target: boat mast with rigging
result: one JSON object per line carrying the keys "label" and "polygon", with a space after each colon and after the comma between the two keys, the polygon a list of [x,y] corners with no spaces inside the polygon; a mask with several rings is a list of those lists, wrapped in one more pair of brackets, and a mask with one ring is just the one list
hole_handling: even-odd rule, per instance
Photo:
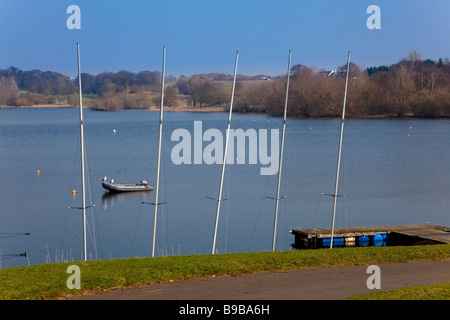
{"label": "boat mast with rigging", "polygon": [[338,192],[339,176],[341,157],[343,134],[345,115],[346,101],[348,82],[349,74],[350,54],[349,50],[348,55],[346,77],[345,88],[343,104],[342,119],[341,124],[340,135],[338,155],[336,175],[335,185],[335,189],[333,197],[333,206],[332,221],[331,228],[330,249],[334,246],[333,245],[334,230],[336,207],[337,197],[339,197]]}
{"label": "boat mast with rigging", "polygon": [[220,210],[223,185],[224,174],[227,155],[228,146],[229,140],[229,134],[230,130],[232,113],[234,96],[236,79],[236,75],[238,62],[239,51],[237,51],[236,54],[235,66],[234,73],[231,98],[229,114],[226,136],[225,148],[223,158],[221,177],[218,196],[217,201],[217,206],[215,224],[214,234],[212,248],[212,254],[216,253],[215,252],[216,242],[218,223]]}
{"label": "boat mast with rigging", "polygon": [[273,238],[272,247],[272,251],[275,251],[276,240],[277,226],[278,212],[278,208],[280,197],[279,195],[280,191],[280,187],[281,175],[283,155],[285,136],[285,130],[287,114],[288,93],[289,89],[290,72],[291,58],[291,50],[289,50],[288,68],[287,75],[286,94],[285,98],[284,113],[283,121],[282,134],[280,154],[280,158],[278,172],[278,177],[277,190],[275,200],[275,208],[274,223]]}
{"label": "boat mast with rigging", "polygon": [[81,77],[80,58],[80,54],[79,43],[77,43],[78,74],[79,94],[80,127],[80,131],[81,151],[81,171],[82,193],[82,203],[81,210],[82,208],[83,238],[83,260],[86,261],[87,259],[86,230],[86,207],[85,184],[85,165],[84,160],[85,162],[84,147],[84,129],[83,116],[82,93]]}
{"label": "boat mast with rigging", "polygon": [[156,228],[157,216],[157,211],[159,203],[158,204],[159,188],[160,162],[161,154],[162,133],[163,125],[163,117],[164,95],[164,89],[165,67],[165,62],[166,48],[164,45],[163,50],[162,76],[161,87],[160,113],[159,126],[159,131],[158,152],[157,165],[156,182],[155,191],[154,214],[153,230],[152,251],[152,257],[154,257],[155,247]]}

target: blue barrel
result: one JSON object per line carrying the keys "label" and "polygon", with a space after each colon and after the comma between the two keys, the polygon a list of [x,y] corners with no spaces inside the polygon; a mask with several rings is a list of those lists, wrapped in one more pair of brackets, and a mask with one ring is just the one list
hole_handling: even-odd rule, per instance
{"label": "blue barrel", "polygon": [[369,237],[367,236],[362,236],[358,237],[358,242],[369,242]]}
{"label": "blue barrel", "polygon": [[375,241],[383,241],[384,239],[383,240],[383,235],[381,234],[376,234],[373,239]]}
{"label": "blue barrel", "polygon": [[364,247],[369,245],[369,237],[367,236],[362,236],[358,237],[358,246],[362,246]]}
{"label": "blue barrel", "polygon": [[[339,246],[343,246],[345,242],[345,238],[343,237],[334,237],[333,240],[333,245]],[[328,247],[330,246],[331,238],[327,237],[328,238],[322,238],[322,244],[324,247]]]}
{"label": "blue barrel", "polygon": [[345,239],[344,237],[335,237],[337,238],[333,238],[333,242],[336,243],[344,243]]}

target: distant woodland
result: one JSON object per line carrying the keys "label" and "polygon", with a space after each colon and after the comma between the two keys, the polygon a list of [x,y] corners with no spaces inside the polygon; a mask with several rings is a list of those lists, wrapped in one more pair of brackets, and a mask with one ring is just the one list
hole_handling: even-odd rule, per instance
{"label": "distant woodland", "polygon": [[[419,51],[410,51],[407,58],[391,65],[364,68],[351,62],[346,115],[356,117],[450,117],[450,63],[448,58],[436,60],[422,60]],[[143,71],[136,73],[125,71],[113,72],[105,72],[95,75],[82,72],[83,105],[90,108],[108,111],[130,109],[148,109],[160,104],[161,73],[157,71]],[[291,68],[288,108],[289,116],[300,117],[338,117],[341,113],[345,80],[346,65],[339,66],[336,70],[323,70],[298,64]],[[52,104],[78,106],[78,80],[56,72],[35,70],[23,71],[15,67],[0,70],[0,106],[9,106],[14,107]],[[166,77],[164,105],[168,107],[188,107],[193,108],[216,107],[221,110],[229,108],[232,82],[232,75],[220,73],[209,73],[177,77],[171,76]],[[284,106],[287,74],[276,76],[258,75],[254,76],[238,75],[233,108],[237,112],[257,112],[275,115],[282,115]]]}

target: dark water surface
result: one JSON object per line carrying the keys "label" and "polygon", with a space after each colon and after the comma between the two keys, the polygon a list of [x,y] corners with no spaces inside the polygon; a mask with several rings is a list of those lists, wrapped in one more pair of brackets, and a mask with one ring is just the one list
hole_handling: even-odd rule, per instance
{"label": "dark water surface", "polygon": [[[2,268],[66,260],[73,261],[80,260],[82,252],[82,229],[81,210],[67,208],[81,205],[79,134],[78,109],[39,108],[0,109],[0,247]],[[335,227],[431,223],[450,225],[450,120],[348,120],[345,124],[343,153],[339,194],[345,194],[339,201]],[[96,206],[88,210],[88,251],[90,259],[105,259],[151,255],[154,207],[141,201],[154,202],[154,192],[110,195],[100,186],[104,176],[117,182],[134,183],[144,179],[155,187],[159,112],[130,111],[112,112],[84,111],[88,178],[87,204]],[[202,130],[220,129],[225,137],[228,113],[165,112],[164,119],[162,161],[160,185],[160,200],[168,203],[158,207],[156,255],[211,253],[217,202],[206,197],[217,198],[222,165],[218,164],[173,164],[171,152],[179,142],[170,140],[174,130],[183,128],[189,130],[194,144],[194,121],[202,121]],[[294,240],[289,231],[294,228],[331,227],[332,198],[321,194],[334,192],[340,120],[320,120],[288,119],[281,191],[286,198],[280,201],[276,250],[288,250]],[[226,165],[222,202],[216,247],[219,253],[271,250],[275,202],[265,197],[275,197],[277,175],[260,175],[262,163],[250,164],[248,157],[244,163]],[[256,114],[233,114],[232,128],[279,130],[281,138],[282,119]],[[14,256],[26,251],[28,258]],[[203,141],[203,149],[212,142]]]}

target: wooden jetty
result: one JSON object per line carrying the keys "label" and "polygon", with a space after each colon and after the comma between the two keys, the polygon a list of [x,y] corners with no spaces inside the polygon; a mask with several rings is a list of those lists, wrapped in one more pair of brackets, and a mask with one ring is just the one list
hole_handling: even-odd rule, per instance
{"label": "wooden jetty", "polygon": [[[352,246],[385,245],[410,245],[433,244],[450,244],[450,228],[438,225],[427,224],[421,225],[405,225],[383,226],[354,227],[340,228],[335,228],[333,238],[333,246]],[[298,249],[315,249],[330,246],[331,230],[326,228],[312,229],[305,229],[297,228],[290,231],[295,237],[295,242],[294,247]]]}

